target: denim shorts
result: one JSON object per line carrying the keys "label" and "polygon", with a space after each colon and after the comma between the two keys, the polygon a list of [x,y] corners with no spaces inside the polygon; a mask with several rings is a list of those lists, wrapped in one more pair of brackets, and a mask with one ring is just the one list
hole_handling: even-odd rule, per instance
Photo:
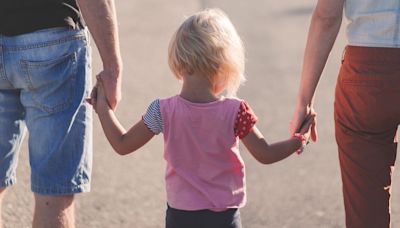
{"label": "denim shorts", "polygon": [[31,188],[33,192],[43,195],[68,195],[76,193],[89,191],[92,161],[92,109],[83,99],[89,95],[91,87],[91,69],[90,65],[91,57],[87,29],[77,30],[66,28],[52,28],[21,35],[9,37],[0,35],[0,187],[6,187],[12,185],[16,182],[16,169],[20,144],[27,128],[29,136],[28,144],[29,150],[29,159],[31,170]]}

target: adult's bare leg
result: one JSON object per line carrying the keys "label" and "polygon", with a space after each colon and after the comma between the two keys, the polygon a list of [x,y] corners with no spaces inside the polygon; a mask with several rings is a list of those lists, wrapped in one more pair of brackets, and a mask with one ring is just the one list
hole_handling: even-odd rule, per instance
{"label": "adult's bare leg", "polygon": [[6,190],[6,188],[0,188],[0,228],[4,227],[1,225],[3,224],[2,219],[2,204],[4,203],[2,203]]}
{"label": "adult's bare leg", "polygon": [[35,208],[33,222],[33,228],[75,228],[74,205],[74,195],[58,196],[47,196],[35,194]]}

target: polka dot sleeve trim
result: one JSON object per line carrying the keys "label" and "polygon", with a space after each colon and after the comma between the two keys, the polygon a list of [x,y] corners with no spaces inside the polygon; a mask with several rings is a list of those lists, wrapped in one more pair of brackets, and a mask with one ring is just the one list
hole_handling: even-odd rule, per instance
{"label": "polka dot sleeve trim", "polygon": [[236,118],[234,130],[235,136],[240,138],[241,139],[245,137],[252,129],[256,123],[258,118],[257,117],[252,110],[248,104],[244,101],[242,101],[240,105],[239,111]]}

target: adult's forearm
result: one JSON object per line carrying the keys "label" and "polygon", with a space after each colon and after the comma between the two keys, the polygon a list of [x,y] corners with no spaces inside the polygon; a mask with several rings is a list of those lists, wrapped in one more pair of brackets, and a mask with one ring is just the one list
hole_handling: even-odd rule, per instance
{"label": "adult's forearm", "polygon": [[325,12],[327,7],[319,6],[317,5],[312,17],[304,56],[302,74],[297,105],[304,107],[308,105],[311,106],[317,85],[326,63],[340,28],[342,20],[342,6],[336,6],[336,13],[334,12],[330,15]]}
{"label": "adult's forearm", "polygon": [[78,0],[78,3],[85,21],[93,37],[100,54],[103,64],[104,69],[116,71],[115,74],[118,77],[122,67],[122,63],[120,51],[116,12],[115,5],[113,0]]}

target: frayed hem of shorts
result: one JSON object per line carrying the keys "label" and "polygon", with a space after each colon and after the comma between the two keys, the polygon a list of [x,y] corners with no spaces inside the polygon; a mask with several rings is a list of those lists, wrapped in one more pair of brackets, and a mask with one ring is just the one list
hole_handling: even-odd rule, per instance
{"label": "frayed hem of shorts", "polygon": [[9,179],[1,180],[0,183],[0,188],[4,188],[9,187],[15,184],[16,184],[16,178],[7,178]]}
{"label": "frayed hem of shorts", "polygon": [[42,195],[55,196],[71,195],[79,193],[83,193],[90,192],[90,183],[85,183],[87,184],[82,184],[77,186],[65,187],[56,186],[54,187],[41,187],[32,185],[31,188],[32,192]]}

